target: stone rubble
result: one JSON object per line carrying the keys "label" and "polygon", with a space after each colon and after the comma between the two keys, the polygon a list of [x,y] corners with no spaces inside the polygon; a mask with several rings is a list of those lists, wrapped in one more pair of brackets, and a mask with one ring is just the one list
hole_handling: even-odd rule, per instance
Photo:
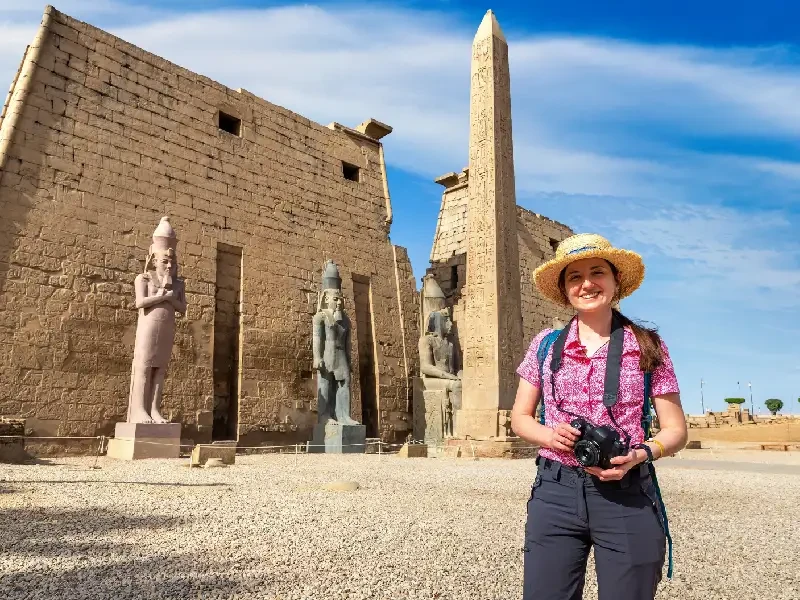
{"label": "stone rubble", "polygon": [[[100,458],[101,470],[90,470],[94,458],[53,459],[29,465],[0,465],[0,599],[152,599],[173,598],[294,600],[317,599],[377,600],[458,599],[504,600],[521,597],[523,523],[535,467],[532,460],[401,459],[388,455],[281,455],[241,456],[227,469],[189,469],[187,460],[154,460],[126,463]],[[796,500],[800,495],[800,475],[678,469],[666,463],[659,471],[675,539],[676,578],[660,586],[658,599],[800,599],[800,574],[795,554],[800,544]],[[338,481],[357,481],[361,487],[352,493],[330,493],[323,486]],[[596,586],[591,563],[584,598],[596,598]]]}

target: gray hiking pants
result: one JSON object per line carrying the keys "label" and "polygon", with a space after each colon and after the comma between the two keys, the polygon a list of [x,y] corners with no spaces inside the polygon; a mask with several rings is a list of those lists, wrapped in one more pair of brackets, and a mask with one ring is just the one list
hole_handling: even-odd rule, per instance
{"label": "gray hiking pants", "polygon": [[634,467],[620,482],[601,482],[580,468],[567,467],[558,462],[542,458],[537,460],[539,467],[527,506],[528,515],[525,531],[523,600],[582,600],[586,568],[590,547],[594,546],[596,569],[600,600],[652,600],[662,576],[666,539],[653,482],[645,465]]}

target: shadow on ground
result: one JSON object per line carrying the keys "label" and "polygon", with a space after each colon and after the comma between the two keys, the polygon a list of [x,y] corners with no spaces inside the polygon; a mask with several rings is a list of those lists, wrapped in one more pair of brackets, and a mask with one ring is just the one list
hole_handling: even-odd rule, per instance
{"label": "shadow on ground", "polygon": [[242,587],[237,580],[215,573],[227,569],[228,565],[216,563],[202,556],[202,549],[186,547],[186,552],[160,553],[158,548],[137,544],[135,540],[147,539],[147,532],[174,528],[191,522],[191,516],[131,516],[111,510],[67,510],[35,508],[16,508],[0,512],[0,598],[48,598],[93,599],[229,598]]}

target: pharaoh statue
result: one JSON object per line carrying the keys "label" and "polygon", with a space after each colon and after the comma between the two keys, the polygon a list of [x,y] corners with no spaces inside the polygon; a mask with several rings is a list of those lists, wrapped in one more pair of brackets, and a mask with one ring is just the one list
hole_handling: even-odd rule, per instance
{"label": "pharaoh statue", "polygon": [[456,354],[452,336],[453,323],[450,310],[444,303],[445,299],[440,287],[432,277],[428,275],[423,282],[423,296],[422,301],[424,320],[423,334],[420,338],[418,346],[420,361],[420,377],[415,383],[415,415],[425,414],[425,423],[419,422],[415,429],[415,435],[420,438],[424,427],[424,438],[438,442],[443,436],[454,435],[454,418],[461,405],[461,372],[456,369]]}
{"label": "pharaoh statue", "polygon": [[128,423],[168,423],[161,413],[161,407],[164,381],[174,342],[176,313],[185,314],[187,308],[184,281],[178,278],[176,247],[177,239],[168,217],[164,215],[153,234],[144,272],[135,277],[135,305],[138,310],[138,315],[127,419]]}
{"label": "pharaoh statue", "polygon": [[318,424],[334,422],[344,425],[359,425],[350,416],[351,390],[351,323],[344,311],[344,302],[341,289],[341,280],[336,264],[329,260],[325,263],[316,313],[313,318],[313,367],[317,372]]}

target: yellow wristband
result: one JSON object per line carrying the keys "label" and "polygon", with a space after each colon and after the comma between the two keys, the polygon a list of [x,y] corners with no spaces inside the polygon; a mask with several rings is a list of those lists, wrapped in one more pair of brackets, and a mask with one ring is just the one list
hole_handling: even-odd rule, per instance
{"label": "yellow wristband", "polygon": [[659,458],[664,457],[666,454],[665,446],[659,441],[655,439],[646,440],[649,442],[647,443],[653,443],[657,445],[660,448],[661,452]]}

